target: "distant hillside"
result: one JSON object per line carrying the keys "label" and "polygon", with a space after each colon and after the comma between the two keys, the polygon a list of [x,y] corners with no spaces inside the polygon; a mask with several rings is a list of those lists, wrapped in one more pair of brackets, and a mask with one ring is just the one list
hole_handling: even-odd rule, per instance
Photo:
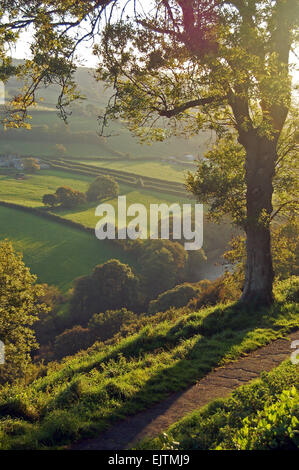
{"label": "distant hillside", "polygon": [[[32,127],[31,131],[19,130],[11,130],[0,132],[0,153],[8,152],[39,156],[66,156],[74,158],[106,157],[145,158],[160,158],[170,156],[180,157],[185,154],[202,155],[211,138],[209,134],[186,140],[182,138],[173,138],[163,143],[156,143],[152,145],[140,145],[124,126],[117,122],[112,125],[108,132],[116,135],[108,139],[102,138],[98,135],[99,125],[97,118],[104,110],[110,95],[109,90],[105,90],[103,84],[96,81],[93,77],[93,70],[86,68],[77,68],[76,79],[81,93],[86,99],[75,102],[70,108],[71,114],[68,126],[64,125],[57,115],[56,105],[60,87],[56,86],[41,89],[37,96],[43,99],[35,110],[31,111],[32,119],[31,123]],[[6,84],[6,96],[10,97],[18,94],[22,83],[13,78]]]}

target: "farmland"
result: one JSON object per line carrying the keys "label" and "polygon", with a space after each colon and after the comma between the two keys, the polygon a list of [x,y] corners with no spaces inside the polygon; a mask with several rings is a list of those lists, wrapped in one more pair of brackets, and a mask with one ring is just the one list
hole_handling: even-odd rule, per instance
{"label": "farmland", "polygon": [[[87,190],[89,184],[94,178],[90,176],[50,169],[51,170],[44,170],[37,174],[29,176],[26,180],[15,180],[14,172],[0,171],[0,200],[11,202],[30,207],[42,207],[42,198],[45,193],[55,192],[59,186],[69,186],[84,192]],[[178,202],[178,197],[174,195],[163,194],[158,191],[147,190],[142,188],[137,188],[124,184],[120,184],[120,195],[127,195],[127,203],[132,204],[137,202],[143,204],[148,208],[150,204],[166,203],[170,204],[174,202]],[[90,203],[82,207],[74,209],[63,210],[57,209],[56,213],[65,218],[82,224],[89,227],[94,227],[98,221],[94,214],[95,212],[96,203]],[[116,210],[117,206],[117,198],[108,201]],[[187,197],[186,192],[186,200],[179,199],[180,202],[185,203],[191,202]]]}
{"label": "farmland", "polygon": [[35,215],[4,207],[0,207],[0,239],[9,239],[13,244],[15,249],[24,254],[24,261],[31,269],[32,273],[38,275],[39,282],[45,282],[56,285],[66,292],[70,288],[74,279],[80,276],[88,274],[95,266],[112,258],[117,258],[124,262],[130,262],[128,256],[124,255],[123,251],[108,241],[99,241],[93,236],[75,229],[39,217]]}
{"label": "farmland", "polygon": [[125,171],[142,176],[148,176],[161,179],[162,178],[168,181],[173,181],[183,183],[185,175],[187,171],[194,171],[195,166],[186,164],[173,164],[163,161],[143,159],[135,160],[128,160],[100,159],[90,160],[86,159],[79,162],[84,163],[98,167],[109,168],[117,170]]}

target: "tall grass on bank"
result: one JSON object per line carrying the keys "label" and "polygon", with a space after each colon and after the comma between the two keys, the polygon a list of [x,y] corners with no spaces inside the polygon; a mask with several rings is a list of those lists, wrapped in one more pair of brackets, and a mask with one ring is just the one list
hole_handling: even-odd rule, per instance
{"label": "tall grass on bank", "polygon": [[242,308],[235,304],[219,305],[193,312],[181,308],[159,322],[155,321],[155,317],[136,333],[124,338],[119,337],[108,345],[99,344],[60,363],[50,363],[46,375],[35,380],[24,389],[23,383],[12,388],[4,387],[0,393],[0,414],[2,418],[0,428],[0,449],[33,449],[59,447],[77,439],[94,436],[117,420],[122,419],[166,398],[169,393],[182,389],[200,379],[216,366],[235,359],[299,328],[299,309],[298,305],[299,277],[294,277],[275,286],[276,301],[269,309]]}

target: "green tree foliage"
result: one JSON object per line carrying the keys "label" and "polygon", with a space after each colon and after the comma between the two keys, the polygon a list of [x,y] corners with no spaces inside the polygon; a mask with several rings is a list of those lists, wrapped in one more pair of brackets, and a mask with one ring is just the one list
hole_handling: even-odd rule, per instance
{"label": "green tree foliage", "polygon": [[161,293],[171,288],[183,280],[187,261],[187,254],[181,244],[176,242],[172,242],[168,240],[148,240],[142,244],[139,257],[140,271],[143,281],[145,291],[149,299],[155,298]]}
{"label": "green tree foliage", "polygon": [[86,194],[88,201],[96,201],[111,198],[117,197],[119,193],[119,186],[113,177],[109,176],[101,175],[96,178],[96,180],[91,183]]}
{"label": "green tree foliage", "polygon": [[90,320],[88,326],[94,339],[98,341],[105,341],[110,338],[111,338],[117,333],[118,333],[123,326],[134,322],[136,320],[136,316],[133,312],[129,311],[125,308],[121,308],[123,309],[113,311],[109,310],[104,313],[94,314]]}
{"label": "green tree foliage", "polygon": [[107,310],[114,310],[125,307],[129,309],[138,310],[138,306],[140,302],[139,281],[128,265],[122,263],[118,260],[111,260],[103,264],[98,265],[90,276],[85,276],[78,279],[75,283],[74,291],[71,300],[70,311],[75,322],[85,326],[88,322],[92,315],[98,312],[104,312]]}
{"label": "green tree foliage", "polygon": [[[74,51],[84,38],[94,39],[104,13],[109,18],[101,41],[95,45],[94,52],[99,58],[97,76],[115,90],[103,119],[104,128],[110,118],[119,118],[128,123],[129,128],[143,140],[163,140],[172,134],[193,135],[204,129],[214,130],[218,151],[217,161],[222,158],[223,148],[227,155],[230,147],[238,169],[226,168],[226,176],[219,182],[220,173],[216,171],[216,181],[220,183],[221,192],[216,188],[209,168],[204,168],[211,186],[203,188],[196,180],[202,176],[201,171],[188,185],[199,198],[204,192],[212,204],[216,195],[225,199],[224,210],[230,210],[235,220],[242,223],[246,233],[247,262],[242,300],[248,302],[256,301],[266,304],[272,303],[273,271],[270,234],[270,223],[273,216],[282,206],[276,206],[273,190],[276,174],[292,147],[284,138],[287,134],[286,126],[292,103],[291,73],[293,68],[290,56],[298,38],[298,0],[196,0],[192,1],[172,0],[154,0],[150,10],[140,7],[132,0],[136,8],[116,10],[118,1],[110,0],[67,2],[21,2],[5,2],[3,10],[3,26],[0,39],[0,52],[4,61],[3,79],[13,73],[27,79],[24,92],[12,102],[14,113],[10,122],[23,123],[28,107],[35,102],[35,92],[39,84],[60,83],[63,91],[58,104],[62,117],[66,118],[65,106],[77,96],[74,86]],[[18,30],[29,26],[35,30],[31,47],[33,58],[13,72],[6,53],[7,45],[16,41]],[[294,207],[294,198],[285,190],[283,207]],[[281,178],[280,184],[287,183],[287,179]]]}
{"label": "green tree foliage", "polygon": [[59,200],[56,194],[45,194],[42,199],[43,204],[52,208],[58,205],[59,204]]}
{"label": "green tree foliage", "polygon": [[25,265],[22,260],[21,256],[15,253],[12,246],[9,242],[2,242],[0,245],[0,339],[5,343],[5,364],[0,366],[0,383],[11,381],[24,376],[28,367],[31,362],[30,352],[38,346],[32,326],[38,319],[39,316],[44,314],[48,311],[46,305],[40,302],[40,297],[44,294],[42,287],[36,284],[36,278]]}
{"label": "green tree foliage", "polygon": [[43,204],[52,208],[59,205],[63,208],[70,209],[77,207],[77,206],[85,204],[87,201],[85,194],[79,191],[66,186],[58,188],[54,194],[45,194],[42,199]]}
{"label": "green tree foliage", "polygon": [[90,330],[79,325],[77,325],[70,329],[66,330],[55,338],[54,347],[54,355],[56,359],[60,359],[66,356],[73,355],[80,351],[88,348],[93,342],[91,337]]}
{"label": "green tree foliage", "polygon": [[[273,263],[275,276],[280,279],[286,279],[293,275],[298,275],[299,271],[299,239],[298,241],[299,224],[298,219],[292,218],[286,221],[282,220],[278,223],[272,226],[271,230],[272,234],[272,243]],[[230,249],[224,254],[224,257],[227,261],[235,266],[233,276],[236,283],[241,286],[244,280],[244,276],[246,259],[246,241],[244,236],[234,237],[231,243]]]}
{"label": "green tree foliage", "polygon": [[64,187],[59,187],[56,191],[55,195],[56,195],[58,201],[63,208],[73,208],[83,204],[86,203],[86,198],[85,194],[79,191],[66,186],[62,186]]}
{"label": "green tree foliage", "polygon": [[183,284],[175,287],[159,295],[157,299],[150,302],[148,310],[148,314],[154,314],[158,312],[164,312],[170,308],[173,307],[179,308],[187,305],[189,301],[195,297],[199,292],[199,288],[197,285],[187,284]]}

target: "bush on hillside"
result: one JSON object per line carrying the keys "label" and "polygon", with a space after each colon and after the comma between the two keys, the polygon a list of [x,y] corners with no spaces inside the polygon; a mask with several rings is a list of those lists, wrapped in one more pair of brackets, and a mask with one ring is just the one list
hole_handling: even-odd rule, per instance
{"label": "bush on hillside", "polygon": [[226,273],[226,275],[213,281],[206,280],[200,281],[197,285],[199,290],[199,294],[193,299],[189,302],[188,307],[192,308],[192,310],[197,310],[203,307],[216,305],[218,303],[223,303],[231,301],[236,301],[240,298],[241,292],[240,287],[234,283],[234,279],[232,275]]}
{"label": "bush on hillside", "polygon": [[177,286],[172,289],[165,292],[159,295],[157,299],[150,302],[148,310],[148,314],[154,314],[158,312],[164,312],[170,308],[173,307],[179,308],[187,305],[189,301],[198,295],[199,291],[198,285],[187,284],[183,284]]}
{"label": "bush on hillside", "polygon": [[243,419],[241,428],[232,439],[234,447],[238,450],[262,450],[266,449],[287,450],[298,450],[299,446],[299,437],[298,433],[299,425],[299,391],[294,387],[290,390],[285,390],[275,399],[274,403],[267,405],[253,417],[247,417]]}
{"label": "bush on hillside", "polygon": [[149,299],[154,299],[161,293],[173,287],[180,282],[184,281],[185,269],[188,255],[182,246],[179,243],[161,239],[163,240],[148,240],[138,246],[138,256],[141,269],[140,268],[145,293]]}
{"label": "bush on hillside", "polygon": [[125,308],[121,308],[123,309],[113,311],[109,310],[104,313],[94,314],[88,324],[88,328],[90,329],[91,333],[97,341],[105,341],[110,338],[112,338],[115,334],[119,332],[122,327],[131,323],[137,320],[137,316],[133,312],[129,311]]}
{"label": "bush on hillside", "polygon": [[78,325],[72,328],[65,331],[56,337],[54,344],[54,354],[57,359],[60,359],[66,356],[76,354],[78,351],[86,349],[93,343],[93,340],[89,329],[81,327],[82,326]]}
{"label": "bush on hillside", "polygon": [[103,342],[110,339],[124,327],[132,323],[137,321],[137,317],[134,313],[124,308],[123,309],[112,311],[108,311],[104,313],[94,314],[90,320],[87,329],[77,325],[70,329],[68,329],[56,337],[54,344],[54,355],[56,359],[58,359],[75,354],[80,351],[88,348],[93,345],[96,341]]}
{"label": "bush on hillside", "polygon": [[86,326],[92,315],[98,312],[104,312],[108,310],[116,310],[124,307],[137,312],[140,302],[139,279],[128,265],[122,263],[118,260],[111,260],[103,264],[96,266],[93,272],[90,276],[85,276],[78,279],[75,283],[73,295],[71,299],[70,309],[72,317],[76,323]]}

